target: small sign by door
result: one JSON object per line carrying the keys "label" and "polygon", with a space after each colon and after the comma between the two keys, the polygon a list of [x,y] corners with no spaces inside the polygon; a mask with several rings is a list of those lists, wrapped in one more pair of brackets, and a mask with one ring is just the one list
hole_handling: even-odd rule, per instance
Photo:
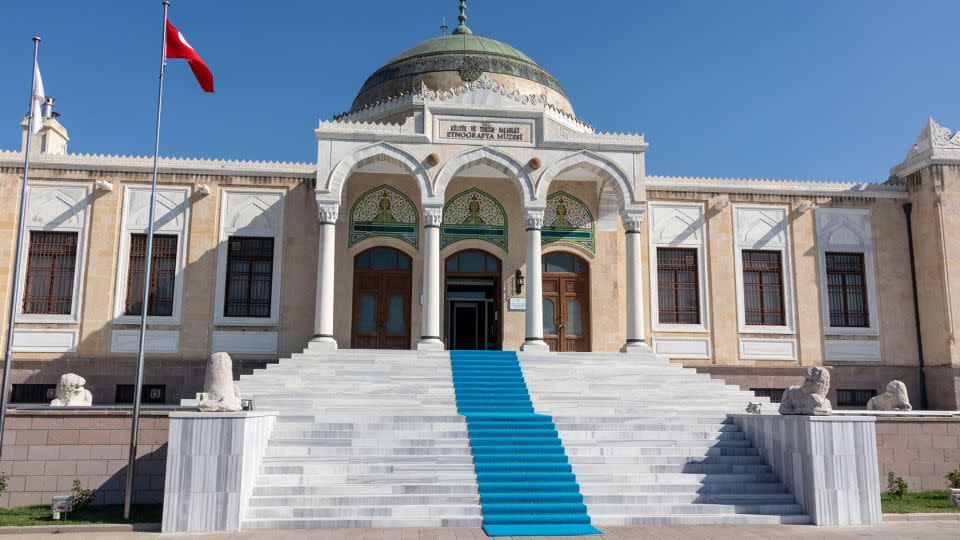
{"label": "small sign by door", "polygon": [[510,297],[508,306],[510,310],[515,311],[525,311],[526,307],[526,297]]}

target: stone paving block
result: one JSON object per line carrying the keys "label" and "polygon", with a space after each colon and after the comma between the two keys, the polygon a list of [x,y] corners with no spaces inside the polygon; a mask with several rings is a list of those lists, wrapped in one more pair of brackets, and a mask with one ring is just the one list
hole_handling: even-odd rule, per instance
{"label": "stone paving block", "polygon": [[27,459],[31,461],[37,461],[56,460],[60,459],[60,447],[56,445],[38,445],[29,447]]}
{"label": "stone paving block", "polygon": [[54,460],[46,461],[45,464],[44,475],[73,475],[77,473],[77,462],[70,460],[59,460]]}
{"label": "stone paving block", "polygon": [[83,460],[91,459],[91,445],[64,445],[60,447],[60,459]]}
{"label": "stone paving block", "polygon": [[39,430],[20,431],[17,435],[17,440],[19,445],[42,445],[47,444],[48,430],[38,429]]}
{"label": "stone paving block", "polygon": [[63,445],[72,444],[79,444],[79,429],[60,429],[58,430],[49,430],[47,436],[47,444],[54,444]]}

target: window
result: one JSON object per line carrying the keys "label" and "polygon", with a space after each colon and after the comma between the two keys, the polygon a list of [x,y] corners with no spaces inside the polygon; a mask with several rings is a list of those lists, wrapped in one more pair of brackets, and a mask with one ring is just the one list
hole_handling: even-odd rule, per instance
{"label": "window", "polygon": [[829,252],[825,254],[825,266],[828,291],[830,327],[869,327],[864,265],[864,255],[860,253],[850,253]]}
{"label": "window", "polygon": [[411,265],[411,258],[398,250],[391,248],[379,247],[366,250],[355,258],[355,268],[360,269],[389,270],[409,270]]}
{"label": "window", "polygon": [[55,398],[55,394],[56,384],[12,384],[12,394],[9,403],[38,404],[47,404]]}
{"label": "window", "polygon": [[876,390],[870,389],[837,389],[837,407],[844,407],[865,408],[869,400],[877,395]]}
{"label": "window", "polygon": [[495,257],[482,251],[474,250],[462,251],[448,258],[446,262],[446,273],[500,274],[500,261]]}
{"label": "window", "polygon": [[770,399],[771,403],[780,403],[782,399],[785,390],[781,388],[751,388],[750,390],[758,397],[766,397]]}
{"label": "window", "polygon": [[224,311],[224,317],[244,317],[267,318],[271,316],[273,274],[274,237],[229,237],[228,242],[226,285]]}
{"label": "window", "polygon": [[[143,385],[141,388],[141,404],[163,404],[166,402],[165,397],[165,385]],[[122,404],[132,404],[134,397],[134,385],[116,385],[115,403]]]}
{"label": "window", "polygon": [[[174,305],[178,237],[174,235],[155,235],[153,237],[148,316],[172,316]],[[132,234],[130,243],[126,298],[124,314],[130,316],[138,316],[142,314],[144,276],[147,246],[147,234]]]}
{"label": "window", "polygon": [[31,231],[30,235],[23,301],[22,314],[44,314],[67,315],[72,314],[74,281],[76,265],[78,234],[74,232],[53,232]]}
{"label": "window", "polygon": [[552,273],[568,273],[583,274],[587,272],[587,263],[580,258],[570,253],[564,252],[554,252],[542,256],[542,271]]}
{"label": "window", "polygon": [[781,251],[755,250],[742,250],[742,257],[744,305],[745,324],[759,326],[785,326],[786,322],[785,317]]}
{"label": "window", "polygon": [[657,248],[659,324],[700,324],[699,290],[698,275],[697,248]]}

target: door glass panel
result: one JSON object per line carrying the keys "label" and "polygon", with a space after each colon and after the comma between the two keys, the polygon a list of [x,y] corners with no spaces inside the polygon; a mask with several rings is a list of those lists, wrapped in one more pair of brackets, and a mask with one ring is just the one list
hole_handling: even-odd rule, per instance
{"label": "door glass panel", "polygon": [[467,273],[481,273],[485,271],[485,256],[483,253],[475,251],[463,252],[459,257],[460,261],[459,265],[460,265],[459,271]]}
{"label": "door glass panel", "polygon": [[366,293],[361,295],[359,302],[359,309],[357,325],[357,331],[370,334],[376,333],[376,296]]}
{"label": "door glass panel", "polygon": [[583,336],[583,320],[580,300],[576,298],[573,298],[568,301],[567,308],[567,323],[565,333],[568,336],[572,336],[579,337]]}
{"label": "door glass panel", "polygon": [[397,265],[397,251],[390,249],[374,249],[372,252],[372,268],[377,269],[396,269]]}
{"label": "door glass panel", "polygon": [[555,305],[553,299],[543,299],[543,320],[544,334],[556,335],[557,331],[555,319]]}
{"label": "door glass panel", "polygon": [[392,334],[401,334],[406,332],[404,316],[404,301],[402,296],[398,295],[392,295],[388,301],[388,309],[386,327],[386,332]]}

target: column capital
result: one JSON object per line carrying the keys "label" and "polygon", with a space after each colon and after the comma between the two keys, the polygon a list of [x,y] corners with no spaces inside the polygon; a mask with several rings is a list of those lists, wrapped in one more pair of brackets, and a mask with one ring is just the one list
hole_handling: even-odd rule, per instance
{"label": "column capital", "polygon": [[631,212],[623,215],[623,220],[626,231],[631,233],[636,232],[640,232],[642,225],[645,212]]}
{"label": "column capital", "polygon": [[441,227],[443,212],[443,207],[423,207],[424,227]]}
{"label": "column capital", "polygon": [[538,230],[543,227],[544,219],[544,210],[540,209],[535,209],[531,210],[525,210],[524,217],[527,230],[534,229]]}
{"label": "column capital", "polygon": [[318,214],[320,223],[328,223],[332,224],[337,221],[339,210],[339,203],[327,201],[323,201],[317,200],[318,210]]}

